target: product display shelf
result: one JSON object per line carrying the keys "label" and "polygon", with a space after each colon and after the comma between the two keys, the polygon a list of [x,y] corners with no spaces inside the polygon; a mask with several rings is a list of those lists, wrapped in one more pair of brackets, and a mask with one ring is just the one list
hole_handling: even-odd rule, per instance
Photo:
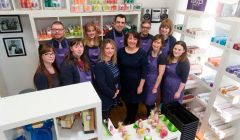
{"label": "product display shelf", "polygon": [[203,17],[216,17],[214,15],[208,14],[205,13],[201,11],[191,10],[176,10],[176,13],[183,14],[184,15],[198,17],[198,18]]}
{"label": "product display shelf", "polygon": [[[65,38],[69,39],[76,39],[83,38],[83,36],[72,36],[68,37]],[[49,41],[53,38],[48,38],[44,39],[38,39],[39,42],[42,42]]]}
{"label": "product display shelf", "polygon": [[209,90],[212,91],[213,88],[211,87],[207,84],[198,76],[194,74],[192,74],[193,78],[200,82],[201,86],[202,85]]}
{"label": "product display shelf", "polygon": [[[0,140],[12,140],[16,132],[15,128],[17,128],[29,124],[53,118],[55,127],[56,135],[57,140],[64,140],[70,133],[73,137],[73,139],[90,139],[94,138],[103,139],[102,121],[101,108],[101,101],[91,83],[91,82],[82,83],[66,86],[55,88],[24,94],[12,96],[1,98],[0,107],[0,111],[1,115],[0,120],[0,136],[2,133],[3,139]],[[93,108],[95,111],[95,133],[91,134],[83,134],[82,130],[77,128],[80,131],[76,131],[75,126],[72,131],[70,128],[69,131],[62,131],[58,128],[56,119],[54,118],[82,111]]]}
{"label": "product display shelf", "polygon": [[219,70],[219,67],[216,67],[209,63],[210,62],[205,62],[205,65],[214,70],[217,71]]}
{"label": "product display shelf", "polygon": [[198,83],[197,80],[188,80],[186,83],[185,87],[186,91],[188,89],[192,89],[198,87]]}
{"label": "product display shelf", "polygon": [[212,43],[211,41],[210,45],[217,48],[221,49],[225,51],[227,48],[227,46],[224,46],[217,43]]}
{"label": "product display shelf", "polygon": [[196,101],[200,103],[202,106],[206,107],[208,103],[202,99],[197,97],[195,97]]}
{"label": "product display shelf", "polygon": [[229,52],[240,56],[240,51],[238,50],[236,50],[232,48],[228,48],[228,50]]}
{"label": "product display shelf", "polygon": [[[143,123],[143,127],[145,128],[149,128],[150,130],[150,131],[149,135],[152,136],[152,140],[180,140],[181,133],[178,129],[176,132],[172,132],[168,130],[166,131],[168,131],[168,135],[166,137],[162,138],[160,138],[160,135],[158,131],[157,133],[155,127],[154,129],[148,124],[147,120],[144,120]],[[141,140],[145,137],[143,136],[141,136],[141,137],[137,135],[136,131],[137,130],[133,128],[133,124],[126,126],[127,134],[129,134],[129,140]],[[104,136],[104,140],[123,140],[123,138],[119,132],[118,131],[112,136]]]}
{"label": "product display shelf", "polygon": [[219,22],[227,24],[238,23],[240,23],[240,17],[217,17],[215,18],[217,23],[218,22]]}
{"label": "product display shelf", "polygon": [[188,33],[187,32],[182,30],[174,29],[173,31],[181,34],[185,36],[189,37],[193,39],[201,38],[205,38],[206,36],[199,35],[195,35]]}
{"label": "product display shelf", "polygon": [[240,83],[240,78],[239,78],[235,75],[227,72],[225,71],[224,70],[224,75],[231,79],[236,81]]}

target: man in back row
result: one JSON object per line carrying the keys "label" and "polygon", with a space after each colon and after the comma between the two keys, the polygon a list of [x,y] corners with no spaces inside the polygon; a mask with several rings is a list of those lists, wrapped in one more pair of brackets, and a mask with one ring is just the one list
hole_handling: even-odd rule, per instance
{"label": "man in back row", "polygon": [[106,34],[105,37],[105,38],[109,38],[115,41],[117,47],[117,51],[118,50],[123,47],[124,47],[124,37],[125,33],[123,31],[124,27],[125,29],[126,21],[126,16],[121,14],[119,14],[115,16],[114,20],[113,29]]}
{"label": "man in back row", "polygon": [[67,39],[65,37],[65,31],[63,23],[59,21],[54,21],[51,26],[51,32],[52,38],[51,42],[50,42],[53,47],[55,48],[56,54],[56,63],[58,68],[60,68],[60,66],[63,60],[66,53],[68,52],[69,48],[69,43]]}

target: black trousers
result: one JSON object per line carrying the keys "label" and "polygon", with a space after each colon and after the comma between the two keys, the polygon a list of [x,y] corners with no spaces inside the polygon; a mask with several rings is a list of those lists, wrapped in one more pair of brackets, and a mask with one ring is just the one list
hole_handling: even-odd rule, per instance
{"label": "black trousers", "polygon": [[155,105],[147,105],[145,104],[147,111],[147,117],[149,117],[151,110],[154,109]]}
{"label": "black trousers", "polygon": [[110,114],[110,110],[111,109],[102,111],[102,118],[103,120],[107,120],[109,118]]}
{"label": "black trousers", "polygon": [[125,103],[127,112],[127,115],[124,121],[124,123],[125,125],[134,123],[136,121],[136,117],[139,105],[139,103]]}

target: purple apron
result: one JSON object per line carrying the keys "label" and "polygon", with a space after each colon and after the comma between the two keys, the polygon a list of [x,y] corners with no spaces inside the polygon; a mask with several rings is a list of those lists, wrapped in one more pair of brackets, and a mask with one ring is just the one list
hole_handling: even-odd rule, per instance
{"label": "purple apron", "polygon": [[88,48],[88,57],[90,62],[91,68],[95,67],[96,64],[99,58],[98,59],[100,52],[100,48],[98,47],[96,48]]}
{"label": "purple apron", "polygon": [[162,50],[162,53],[166,56],[168,56],[170,53],[170,43],[169,38],[165,40],[164,46]]}
{"label": "purple apron", "polygon": [[60,67],[64,59],[65,54],[69,51],[69,46],[67,40],[64,40],[64,42],[66,45],[66,47],[65,48],[61,47],[58,47],[62,45],[61,44],[61,42],[59,42],[60,45],[58,46],[54,46],[53,44],[53,41],[52,43],[52,47],[53,45],[54,47],[56,52],[56,59],[55,57],[56,63],[58,68],[60,69]]}
{"label": "purple apron", "polygon": [[149,52],[148,51],[150,48],[152,41],[151,39],[142,39],[141,42],[141,47],[145,52]]}
{"label": "purple apron", "polygon": [[181,93],[179,99],[174,99],[174,96],[178,89],[180,85],[181,81],[180,77],[176,74],[176,67],[178,63],[173,63],[171,64],[167,64],[166,67],[162,83],[162,102],[166,104],[167,103],[174,101],[179,101],[177,102],[181,103],[183,99],[183,90]]}
{"label": "purple apron", "polygon": [[91,81],[91,71],[86,72],[82,70],[77,67],[79,73],[80,79],[80,83],[84,82]]}
{"label": "purple apron", "polygon": [[121,37],[117,37],[114,29],[113,33],[114,37],[115,44],[116,42],[117,50],[118,50],[123,47],[124,47],[124,35],[122,31],[122,36]]}
{"label": "purple apron", "polygon": [[146,92],[146,97],[145,104],[148,105],[154,105],[155,101],[156,101],[159,89],[159,87],[157,92],[156,94],[152,94],[152,91],[156,81],[158,74],[158,69],[157,58],[159,57],[153,57],[150,55],[152,54],[148,55],[148,59],[147,72],[146,81],[144,87],[144,92]]}

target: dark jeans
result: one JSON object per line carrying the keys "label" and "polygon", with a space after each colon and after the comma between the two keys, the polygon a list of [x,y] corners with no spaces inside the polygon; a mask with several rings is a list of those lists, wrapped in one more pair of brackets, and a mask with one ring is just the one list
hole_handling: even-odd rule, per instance
{"label": "dark jeans", "polygon": [[138,109],[139,103],[125,103],[126,105],[127,115],[124,121],[124,123],[125,125],[134,123],[135,121]]}

